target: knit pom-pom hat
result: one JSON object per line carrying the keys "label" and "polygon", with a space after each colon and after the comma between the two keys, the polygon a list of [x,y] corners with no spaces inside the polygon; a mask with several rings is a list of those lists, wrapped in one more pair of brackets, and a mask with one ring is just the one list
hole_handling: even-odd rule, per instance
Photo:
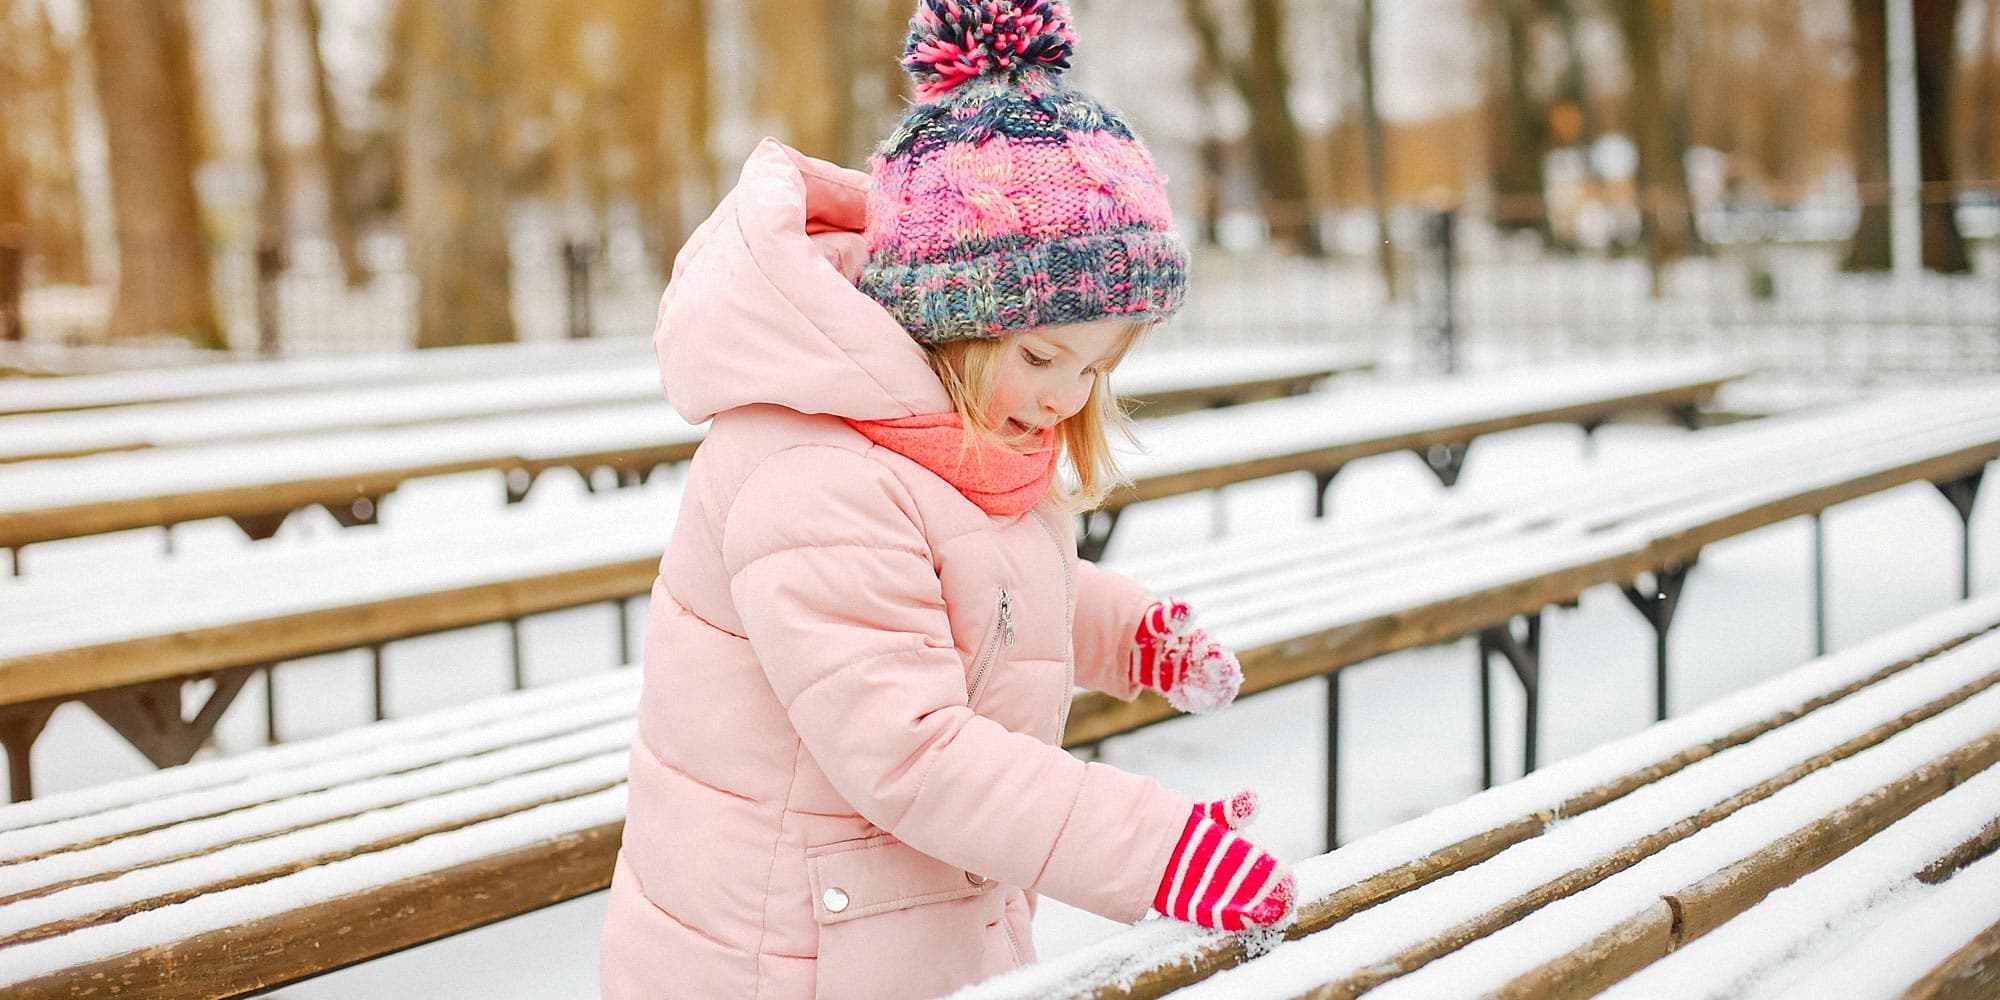
{"label": "knit pom-pom hat", "polygon": [[858,284],[924,344],[1003,336],[1011,331],[1120,317],[1146,323],[1172,315],[1184,300],[1187,269],[1186,248],[1172,232],[1164,179],[1131,129],[1104,106],[1060,81],[1075,42],[1065,7],[1053,0],[920,0],[901,64],[917,79],[920,100],[870,160],[872,183],[866,213],[870,257]]}

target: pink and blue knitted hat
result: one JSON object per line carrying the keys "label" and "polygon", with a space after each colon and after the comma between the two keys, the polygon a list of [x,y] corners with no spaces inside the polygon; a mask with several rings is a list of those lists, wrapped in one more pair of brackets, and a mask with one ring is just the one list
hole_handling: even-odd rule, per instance
{"label": "pink and blue knitted hat", "polygon": [[1149,323],[1177,312],[1185,295],[1188,254],[1173,232],[1164,183],[1147,150],[1125,123],[1095,100],[1061,83],[1075,40],[1064,5],[1053,0],[919,0],[902,63],[917,80],[920,100],[872,158],[867,230],[870,254],[858,287],[885,307],[918,341],[930,344],[1002,336],[1013,331],[1118,317]]}

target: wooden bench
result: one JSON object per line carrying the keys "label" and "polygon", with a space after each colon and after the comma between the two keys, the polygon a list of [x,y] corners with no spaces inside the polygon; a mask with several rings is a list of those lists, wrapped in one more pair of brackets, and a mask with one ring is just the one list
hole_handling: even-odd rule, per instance
{"label": "wooden bench", "polygon": [[[407,364],[392,367],[385,358],[347,364],[354,377],[335,377],[330,361],[286,377],[303,362],[270,362],[273,385],[260,394],[247,392],[259,362],[227,366],[229,390],[187,399],[10,416],[0,420],[0,463],[350,430],[402,427],[511,413],[542,413],[619,403],[658,403],[660,374],[650,353],[627,345],[616,353],[597,345],[588,350],[519,352],[504,356],[520,367],[476,366],[465,360],[434,358],[431,352],[393,358]],[[1301,394],[1334,374],[1366,369],[1366,362],[1322,348],[1249,348],[1214,357],[1197,357],[1187,350],[1146,352],[1133,357],[1120,372],[1119,383],[1142,415],[1151,416]],[[218,372],[205,379],[200,372],[182,375],[196,385],[220,380]],[[169,373],[150,373],[154,380],[171,384]],[[324,383],[304,381],[307,373],[324,376]]]}
{"label": "wooden bench", "polygon": [[[206,518],[231,518],[252,538],[269,538],[293,511],[320,505],[345,525],[375,523],[382,500],[408,480],[485,470],[504,476],[509,501],[523,499],[542,472],[569,467],[586,477],[610,469],[621,483],[643,482],[657,466],[686,461],[699,444],[705,429],[686,424],[658,397],[657,378],[649,364],[642,369],[492,380],[463,387],[455,402],[432,398],[439,386],[401,387],[184,404],[232,416],[217,427],[172,429],[183,421],[133,420],[121,410],[18,419],[39,428],[59,418],[145,428],[113,450],[92,453],[86,437],[67,439],[23,432],[19,444],[66,457],[0,464],[0,546],[11,550],[19,574],[19,549],[28,544],[123,530],[164,527]],[[1160,409],[1211,406],[1312,385],[1344,363],[1322,352],[1249,352],[1236,361],[1196,368],[1179,355],[1153,354],[1135,360],[1134,384]],[[468,413],[500,405],[545,407],[537,411],[473,416]],[[612,390],[638,401],[583,403]],[[0,420],[0,440],[5,440],[13,420]],[[147,447],[146,440],[179,447]]]}
{"label": "wooden bench", "polygon": [[[0,859],[67,858],[0,875],[0,897],[21,926],[0,932],[0,978],[23,996],[59,995],[65,984],[117,985],[126,995],[234,996],[358,961],[595,889],[607,884],[622,817],[620,777],[633,702],[630,670],[593,680],[537,689],[477,706],[197,765],[0,809]],[[1329,528],[1317,553],[1297,549],[1298,539],[1252,540],[1186,557],[1187,568],[1160,562],[1140,574],[1157,587],[1189,585],[1218,633],[1241,652],[1251,691],[1332,670],[1366,656],[1448,636],[1569,599],[1594,581],[1645,573],[1647,551],[1696,520],[1747,526],[1711,506],[1651,534],[1629,526],[1595,540],[1594,557],[1567,568],[1551,555],[1548,513],[1536,509],[1516,520],[1470,517],[1462,533],[1487,525],[1493,542],[1440,581],[1419,580],[1428,526],[1467,516],[1472,504],[1449,504],[1412,517],[1401,535],[1379,537],[1369,576],[1340,549],[1367,547]],[[1981,424],[1932,393],[1924,410],[1957,436],[1903,434],[1893,456],[1879,440],[1814,483],[1784,480],[1794,495],[1884,488],[1969,447],[2000,448],[2000,414],[1967,400],[1959,404],[1987,415]],[[1723,455],[1754,471],[1778,448],[1797,449],[1827,432],[1881,426],[1883,413],[1860,407],[1808,421],[1698,436],[1710,465],[1690,464],[1693,479],[1725,467]],[[1464,822],[1418,844],[1423,849],[1382,869],[1410,885],[1408,871],[1469,864],[1503,847],[1483,806],[1475,830]],[[1152,720],[1150,709],[1083,698],[1064,742],[1083,745]],[[597,744],[544,743],[529,721],[558,724],[571,704],[594,703]],[[1520,840],[1551,826],[1548,804],[1564,797],[1541,795],[1526,819],[1502,831]],[[466,712],[491,725],[487,738],[461,735]],[[1370,839],[1332,857],[1379,858]],[[1382,879],[1343,876],[1336,888],[1362,883],[1386,893]],[[1559,781],[1566,764],[1536,774],[1530,782]],[[458,796],[449,784],[461,772],[475,790]],[[1350,587],[1345,598],[1324,601],[1326,587]],[[1517,529],[1529,533],[1509,546],[1500,538]],[[0,677],[23,664],[0,660]],[[1984,619],[1952,639],[1992,626]]]}
{"label": "wooden bench", "polygon": [[[1301,889],[1297,923],[1281,933],[1236,937],[1158,921],[959,992],[956,1000],[1176,998],[1474,997],[1906,997],[1991,996],[2000,939],[2000,741],[2000,598],[1958,606],[1512,782],[1295,865]],[[1936,885],[1926,902],[1903,909],[1878,905],[1884,895],[1919,890]],[[1800,970],[1815,978],[1781,993]],[[1837,933],[1813,939],[1829,923]]]}
{"label": "wooden bench", "polygon": [[1666,413],[1690,429],[1699,423],[1699,409],[1722,386],[1743,376],[1742,371],[1704,363],[1683,364],[1546,366],[1531,373],[1504,371],[1399,384],[1345,385],[1341,390],[1213,413],[1180,415],[1144,423],[1139,436],[1154,449],[1121,460],[1131,483],[1108,498],[1103,509],[1087,517],[1078,547],[1086,559],[1103,555],[1123,509],[1135,503],[1213,489],[1264,477],[1305,472],[1315,477],[1315,515],[1324,514],[1329,486],[1342,468],[1358,459],[1410,450],[1447,486],[1455,484],[1472,441],[1485,435],[1546,423],[1576,423],[1588,432],[1617,417],[1643,412]]}

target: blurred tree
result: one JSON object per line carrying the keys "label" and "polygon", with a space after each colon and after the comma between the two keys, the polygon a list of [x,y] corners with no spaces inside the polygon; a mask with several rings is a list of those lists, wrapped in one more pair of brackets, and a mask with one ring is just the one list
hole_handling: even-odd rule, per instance
{"label": "blurred tree", "polygon": [[277,354],[280,334],[277,328],[276,281],[286,265],[289,236],[287,221],[290,181],[279,123],[281,98],[278,51],[281,27],[276,0],[258,0],[257,12],[260,31],[255,102],[257,133],[257,159],[260,177],[255,254],[256,268],[256,306],[259,350],[266,354]]}
{"label": "blurred tree", "polygon": [[1235,59],[1227,50],[1219,21],[1206,0],[1183,0],[1183,11],[1199,45],[1199,57],[1219,79],[1227,80],[1243,101],[1248,114],[1252,160],[1262,198],[1262,211],[1273,239],[1307,256],[1318,257],[1326,252],[1317,232],[1316,211],[1306,179],[1302,140],[1289,104],[1290,72],[1284,49],[1284,12],[1281,0],[1249,0],[1249,38],[1245,55]]}
{"label": "blurred tree", "polygon": [[652,43],[632,46],[634,63],[649,73],[639,87],[634,123],[638,126],[639,174],[632,189],[647,229],[647,242],[665,255],[674,252],[690,234],[704,211],[717,199],[716,180],[710,146],[711,120],[707,13],[704,0],[670,0],[642,5],[655,13],[658,27],[641,29],[637,37],[650,39]]}
{"label": "blurred tree", "polygon": [[20,204],[21,241],[33,259],[32,270],[42,282],[81,284],[90,281],[72,136],[71,88],[75,63],[68,45],[57,37],[42,0],[0,0],[0,107],[0,121],[5,121],[5,147]]}
{"label": "blurred tree", "polygon": [[1375,241],[1378,267],[1387,300],[1394,301],[1400,298],[1395,249],[1390,228],[1386,144],[1377,91],[1377,63],[1375,51],[1375,0],[1361,0],[1357,12],[1356,61],[1361,83],[1360,107],[1371,203],[1376,225]]}
{"label": "blurred tree", "polygon": [[112,0],[86,0],[109,158],[119,256],[118,283],[109,334],[113,338],[166,334],[183,337],[200,348],[226,347],[212,302],[208,250],[193,182],[201,115],[190,56],[190,42],[183,4],[177,0],[130,4]]}
{"label": "blurred tree", "polygon": [[[1955,187],[1951,118],[1951,93],[1956,64],[1955,34],[1960,3],[1956,0],[1912,0],[1918,117],[1920,176],[1923,183],[1921,255],[1923,268],[1957,274],[1970,269],[1951,203]],[[1890,269],[1892,265],[1889,176],[1889,149],[1886,10],[1882,0],[1850,0],[1851,36],[1857,68],[1854,81],[1854,164],[1862,199],[1861,217],[1842,266],[1851,271]]]}
{"label": "blurred tree", "polygon": [[[1953,100],[1958,64],[1957,31],[1961,0],[1912,0],[1914,31],[1922,203],[1922,265],[1927,269],[1947,273],[1967,273],[1971,265],[1956,221],[1957,161],[1954,153]],[[2000,112],[1989,107],[1989,117]]]}
{"label": "blurred tree", "polygon": [[1535,0],[1489,0],[1493,53],[1489,64],[1493,70],[1490,138],[1495,202],[1493,223],[1505,231],[1532,231],[1547,239],[1550,229],[1545,194],[1544,159],[1551,145],[1548,102],[1537,98],[1529,86],[1536,21]]}
{"label": "blurred tree", "polygon": [[10,129],[0,128],[0,340],[24,340],[22,301],[24,289],[27,222],[21,182],[23,159],[14,150]]}
{"label": "blurred tree", "polygon": [[1976,36],[1983,40],[1975,67],[1968,119],[1972,129],[1968,159],[1970,175],[1984,180],[1992,188],[2000,188],[2000,144],[1995,109],[2000,107],[2000,0],[1987,0],[1984,4],[1984,29]]}
{"label": "blurred tree", "polygon": [[349,138],[337,112],[328,77],[326,53],[329,44],[318,0],[285,0],[296,5],[309,42],[310,74],[317,124],[318,165],[326,194],[326,230],[339,258],[345,283],[354,288],[366,279],[366,270],[360,259],[358,214],[362,211],[355,194],[356,165]]}
{"label": "blurred tree", "polygon": [[853,22],[850,15],[854,0],[752,0],[749,6],[752,30],[758,42],[754,92],[756,113],[777,123],[786,142],[804,153],[829,160],[841,160],[847,155],[854,105],[849,69],[854,63],[842,61]]}
{"label": "blurred tree", "polygon": [[399,6],[395,52],[405,62],[401,130],[402,156],[402,217],[410,264],[418,282],[418,347],[513,341],[516,337],[511,316],[508,227],[511,206],[500,145],[500,121],[509,69],[498,56],[496,30],[513,5],[503,0],[418,0]]}
{"label": "blurred tree", "polygon": [[1889,171],[1886,9],[1882,0],[1849,0],[1850,29],[1855,65],[1851,103],[1853,116],[1853,161],[1861,205],[1858,225],[1843,263],[1845,271],[1888,270],[1892,263],[1889,209]]}
{"label": "blurred tree", "polygon": [[1569,144],[1588,145],[1596,140],[1600,131],[1597,108],[1590,94],[1584,53],[1580,38],[1577,0],[1539,0],[1543,18],[1554,18],[1563,47],[1564,63],[1560,88],[1561,97],[1575,116],[1574,135],[1551,137]]}
{"label": "blurred tree", "polygon": [[1664,294],[1666,268],[1697,248],[1684,162],[1685,145],[1674,95],[1670,89],[1665,58],[1673,28],[1673,0],[1613,0],[1612,4],[1624,43],[1632,78],[1628,118],[1638,152],[1638,198],[1643,241],[1651,272],[1651,292],[1656,297]]}

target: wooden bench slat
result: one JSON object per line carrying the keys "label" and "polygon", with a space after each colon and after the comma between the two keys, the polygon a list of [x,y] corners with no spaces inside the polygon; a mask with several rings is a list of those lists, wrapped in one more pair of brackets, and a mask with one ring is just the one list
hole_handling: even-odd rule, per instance
{"label": "wooden bench slat", "polygon": [[607,884],[626,802],[622,786],[433,835],[386,850],[365,854],[77,931],[60,939],[60,947],[0,949],[0,980],[19,998],[67,997],[79,982],[129,997],[228,998],[343,966],[602,888]]}
{"label": "wooden bench slat", "polygon": [[[1558,817],[1573,817],[1626,799],[1638,790],[1864,691],[2000,627],[2000,597],[1987,596],[1807,664],[1641,732],[1549,766],[1519,779],[1297,865],[1302,895],[1294,937],[1317,932],[1463,870],[1541,834]],[[1008,1000],[1033,997],[1150,998],[1244,961],[1244,938],[1160,923],[1144,926],[967,990],[964,1000]]]}
{"label": "wooden bench slat", "polygon": [[[1639,915],[1606,931],[1607,939],[1639,949],[1660,944],[1659,917],[1675,929],[1674,913],[1659,901],[1726,859],[1755,844],[1774,816],[1833,814],[1851,802],[1850,780],[1865,788],[1891,788],[1902,813],[1945,789],[1950,767],[1928,768],[1934,757],[1954,755],[1968,737],[1992,732],[1964,755],[1985,761],[2000,750],[2000,638],[1977,642],[1772,732],[1730,756],[1755,756],[1759,766],[1715,756],[1564,824],[1485,864],[1407,894],[1352,919],[1334,933],[1288,945],[1253,964],[1294,966],[1320,981],[1289,996],[1348,996],[1380,987],[1382,998],[1426,996],[1467,973],[1502,984],[1504,970],[1530,965],[1535,955],[1569,952],[1556,928],[1572,932],[1597,926],[1573,914],[1596,906]],[[1620,952],[1607,951],[1561,969],[1579,975],[1616,968]],[[1228,995],[1231,972],[1187,990],[1188,998]],[[1519,997],[1568,988],[1567,975],[1521,983]],[[1421,914],[1430,927],[1407,938],[1410,914]],[[1955,690],[1922,706],[1913,705],[1946,684]],[[1874,723],[1863,736],[1853,737],[1855,715]],[[1974,671],[1984,673],[1971,684],[1957,684]],[[1880,814],[1864,810],[1849,819]],[[1913,717],[1938,724],[1913,725]]]}
{"label": "wooden bench slat", "polygon": [[[1689,941],[1608,990],[1604,1000],[1628,1000],[1664,996],[1695,998],[1757,992],[1756,982],[1782,981],[1785,968],[1809,968],[1829,957],[1811,941],[1818,929],[1842,923],[1880,925],[1885,918],[1900,928],[1894,935],[1867,935],[1856,943],[1849,932],[1847,948],[1869,953],[1870,963],[1909,949],[1918,940],[1903,930],[1907,912],[1898,907],[1878,918],[1866,914],[1871,904],[1917,886],[1916,873],[1954,852],[1963,832],[2000,813],[2000,769],[1988,768],[1785,890],[1776,892],[1705,936]],[[2000,891],[1994,892],[1990,917],[2000,920]],[[1888,996],[1894,992],[1857,991],[1841,995]],[[1954,888],[1955,892],[1977,883],[1979,874]]]}

